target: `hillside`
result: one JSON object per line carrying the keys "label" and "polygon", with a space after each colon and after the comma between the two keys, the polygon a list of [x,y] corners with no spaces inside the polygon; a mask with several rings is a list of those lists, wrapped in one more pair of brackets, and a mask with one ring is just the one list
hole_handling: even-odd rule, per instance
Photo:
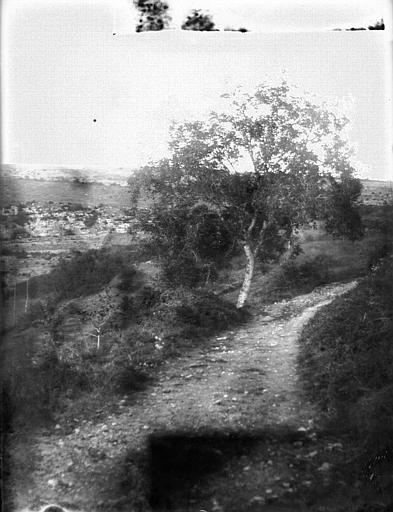
{"label": "hillside", "polygon": [[363,190],[361,196],[361,203],[368,205],[380,205],[384,204],[391,203],[393,198],[393,181],[382,181],[366,179],[361,180],[363,186]]}
{"label": "hillside", "polygon": [[10,164],[2,164],[0,168],[0,175],[7,178],[24,179],[32,180],[64,182],[95,183],[99,183],[107,185],[116,184],[123,186],[127,186],[127,179],[132,173],[132,169],[128,168],[112,168],[84,167],[48,166],[38,165],[34,166]]}
{"label": "hillside", "polygon": [[[299,232],[300,254],[288,262],[258,263],[247,309],[240,314],[235,305],[245,266],[241,256],[233,258],[227,268],[219,269],[217,280],[192,288],[172,284],[154,261],[154,251],[132,227],[130,211],[120,206],[43,200],[3,207],[3,262],[8,265],[3,297],[8,308],[1,357],[6,382],[3,406],[10,415],[9,446],[10,481],[8,499],[16,512],[35,512],[52,500],[75,512],[89,512],[182,510],[235,511],[320,511],[337,512],[343,500],[351,500],[355,512],[363,510],[358,492],[362,476],[344,471],[342,465],[352,447],[348,440],[326,428],[326,416],[304,391],[313,386],[313,371],[306,379],[298,362],[302,329],[318,311],[342,294],[361,285],[388,250],[392,235],[392,207],[383,203],[388,196],[384,182],[368,182],[364,190],[365,203],[360,208],[365,230],[364,239],[353,241],[327,235],[319,224]],[[34,183],[42,190],[52,182],[23,179],[19,182]],[[79,184],[73,185],[79,193],[97,185]],[[104,190],[127,190],[123,187],[98,185]],[[200,455],[195,466],[189,459],[189,453]]]}

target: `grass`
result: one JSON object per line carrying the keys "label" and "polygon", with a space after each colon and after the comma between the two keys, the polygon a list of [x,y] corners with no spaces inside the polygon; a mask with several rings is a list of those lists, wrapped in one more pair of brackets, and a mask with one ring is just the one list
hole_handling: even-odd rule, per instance
{"label": "grass", "polygon": [[347,430],[351,432],[354,442],[367,457],[377,454],[382,450],[392,449],[393,425],[393,256],[389,256],[379,263],[376,269],[363,280],[356,289],[337,299],[330,305],[319,311],[303,331],[301,339],[301,353],[299,362],[305,387],[312,399],[317,402],[332,423],[337,426],[340,432]]}
{"label": "grass", "polygon": [[[262,304],[267,304],[285,299],[289,299],[300,294],[311,292],[315,287],[334,282],[347,281],[367,275],[370,268],[381,256],[385,255],[392,243],[393,237],[393,207],[387,206],[361,206],[361,213],[366,235],[362,239],[354,241],[329,235],[322,229],[308,229],[301,232],[300,241],[300,254],[286,263],[278,264],[268,264],[260,263],[256,265],[255,274],[247,303],[252,309],[257,308]],[[219,293],[231,301],[235,301],[243,279],[245,262],[242,257],[233,260],[232,269],[221,271],[218,287]]]}

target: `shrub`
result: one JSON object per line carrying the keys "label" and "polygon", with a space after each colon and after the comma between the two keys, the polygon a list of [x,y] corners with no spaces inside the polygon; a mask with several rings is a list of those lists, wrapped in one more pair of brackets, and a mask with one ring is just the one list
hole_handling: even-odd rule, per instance
{"label": "shrub", "polygon": [[89,295],[98,292],[114,278],[117,274],[127,272],[131,275],[133,273],[133,269],[126,254],[106,248],[96,250],[89,250],[85,252],[75,252],[70,260],[63,259],[50,273],[45,276],[41,276],[30,280],[30,292],[32,297],[50,293],[55,293],[57,301],[58,300]]}
{"label": "shrub", "polygon": [[184,257],[176,259],[168,260],[163,263],[163,277],[166,284],[172,287],[186,286],[192,288],[200,284],[203,279],[203,269],[201,265],[198,265],[192,257]]}
{"label": "shrub", "polygon": [[331,281],[331,272],[329,268],[333,265],[333,259],[324,255],[319,255],[314,258],[301,262],[292,259],[282,265],[276,277],[274,285],[278,288],[292,289],[294,288],[306,291],[311,290],[315,287],[325,284]]}
{"label": "shrub", "polygon": [[47,337],[42,337],[36,329],[30,328],[11,337],[2,358],[3,366],[1,384],[10,398],[9,403],[9,412],[15,423],[29,425],[46,420],[50,420],[55,409],[60,393],[65,391],[70,386],[80,386],[77,376],[69,364],[59,358],[54,346]]}

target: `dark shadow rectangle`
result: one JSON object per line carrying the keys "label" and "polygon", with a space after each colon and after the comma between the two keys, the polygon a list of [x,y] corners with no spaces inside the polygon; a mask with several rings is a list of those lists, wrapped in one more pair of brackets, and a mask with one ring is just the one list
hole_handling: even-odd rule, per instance
{"label": "dark shadow rectangle", "polygon": [[151,436],[149,443],[149,460],[150,488],[149,501],[153,510],[160,511],[183,511],[194,510],[196,502],[208,497],[203,495],[204,481],[218,471],[231,459],[246,455],[260,443],[267,445],[273,438],[279,442],[281,437],[288,442],[301,438],[302,434],[298,432],[282,432],[276,431],[270,434],[265,432],[260,435],[252,435],[231,433],[198,435],[177,434],[159,435]]}

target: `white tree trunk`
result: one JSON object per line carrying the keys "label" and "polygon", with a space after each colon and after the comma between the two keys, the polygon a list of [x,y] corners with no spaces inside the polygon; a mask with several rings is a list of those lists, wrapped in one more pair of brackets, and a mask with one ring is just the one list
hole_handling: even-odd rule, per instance
{"label": "white tree trunk", "polygon": [[243,307],[245,302],[247,299],[251,284],[253,275],[254,269],[255,258],[252,250],[249,244],[244,244],[244,250],[247,260],[246,268],[245,273],[243,284],[238,297],[237,304],[237,308],[239,309]]}
{"label": "white tree trunk", "polygon": [[13,302],[13,324],[15,327],[16,323],[16,298],[17,284],[16,280],[14,285]]}
{"label": "white tree trunk", "polygon": [[29,295],[29,276],[26,281],[26,295],[25,306],[24,310],[26,313],[28,309]]}

